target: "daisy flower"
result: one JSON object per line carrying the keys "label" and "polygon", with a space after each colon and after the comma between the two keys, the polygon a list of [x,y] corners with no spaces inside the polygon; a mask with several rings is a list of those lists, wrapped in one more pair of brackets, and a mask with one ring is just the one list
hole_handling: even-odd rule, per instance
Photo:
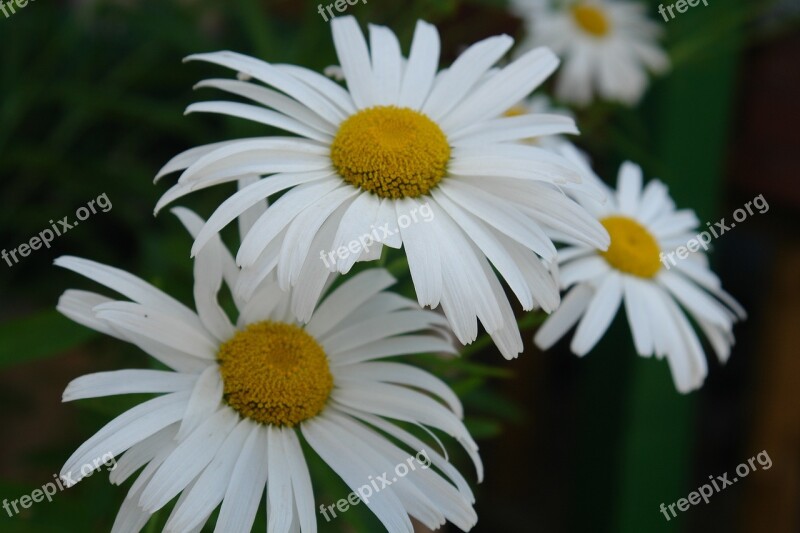
{"label": "daisy flower", "polygon": [[[170,160],[156,177],[182,170],[178,183],[165,193],[155,210],[192,191],[255,174],[263,178],[228,198],[211,216],[194,243],[193,254],[252,203],[282,192],[244,238],[235,260],[245,270],[236,291],[246,297],[274,269],[281,287],[300,286],[290,305],[298,319],[306,321],[330,271],[347,272],[355,262],[378,259],[383,245],[404,251],[420,305],[436,308],[440,303],[458,339],[466,345],[477,337],[479,320],[507,359],[522,351],[522,342],[510,305],[492,265],[527,310],[538,306],[549,312],[558,307],[559,295],[552,271],[557,251],[542,227],[553,226],[590,246],[607,247],[608,234],[581,206],[562,193],[563,188],[581,189],[581,175],[568,160],[548,151],[516,142],[527,138],[578,132],[569,117],[537,114],[506,118],[502,114],[530,93],[557,67],[558,60],[548,49],[534,49],[500,70],[492,68],[514,44],[508,35],[491,37],[468,48],[448,69],[437,72],[440,43],[435,27],[419,21],[406,60],[395,35],[385,27],[370,26],[370,47],[353,17],[338,17],[331,22],[333,38],[347,89],[320,74],[297,66],[273,64],[230,52],[202,54],[188,58],[223,65],[262,84],[223,79],[206,80],[198,86],[220,89],[252,101],[257,105],[223,101],[192,104],[187,111],[219,113],[251,120],[295,134],[223,142],[192,149]],[[372,233],[378,243],[340,259],[324,254],[347,246]],[[430,210],[430,221],[398,225],[423,210]]]}
{"label": "daisy flower", "polygon": [[[576,242],[559,251],[561,285],[568,290],[560,308],[550,316],[535,336],[535,342],[542,349],[548,349],[578,322],[577,329],[571,343],[571,350],[580,357],[589,352],[603,335],[623,303],[637,353],[642,356],[666,357],[677,389],[685,393],[701,386],[707,373],[707,364],[702,346],[688,315],[704,334],[721,362],[728,359],[734,340],[732,325],[746,316],[740,305],[722,289],[718,277],[709,269],[706,255],[699,251],[672,265],[666,255],[697,236],[698,219],[692,210],[677,210],[663,183],[655,179],[642,189],[642,172],[639,166],[626,162],[619,171],[617,192],[609,190],[608,201],[602,206],[586,202],[586,206],[609,232],[612,242],[605,253]],[[598,186],[607,187],[595,176]]]}
{"label": "daisy flower", "polygon": [[[474,462],[480,479],[483,472],[476,445],[461,422],[462,408],[456,396],[443,382],[421,369],[381,358],[424,352],[455,352],[439,331],[446,323],[440,314],[420,309],[415,302],[383,290],[395,281],[382,269],[367,270],[349,279],[327,296],[304,327],[288,312],[290,295],[281,291],[272,277],[265,279],[251,300],[237,300],[238,320],[233,324],[216,300],[222,281],[233,287],[239,274],[232,257],[216,237],[197,256],[194,263],[196,312],[138,278],[120,270],[76,257],[60,257],[55,264],[87,277],[128,298],[122,302],[91,292],[68,289],[59,300],[58,310],[76,322],[138,346],[168,368],[164,370],[131,369],[91,374],[74,379],[65,389],[63,401],[136,393],[159,394],[113,419],[73,453],[61,471],[75,481],[91,473],[92,458],[122,454],[109,478],[118,485],[142,468],[116,518],[113,532],[138,532],[153,514],[178,497],[164,531],[178,532],[199,531],[217,506],[221,506],[214,531],[229,533],[250,531],[264,491],[269,532],[316,531],[316,505],[301,439],[354,491],[408,459],[411,450],[424,450],[435,468],[417,469],[363,501],[389,531],[413,532],[410,516],[434,530],[448,520],[466,532],[477,522],[472,494],[466,481],[446,458],[392,421],[401,421],[439,430],[456,438]],[[186,209],[174,211],[195,235],[204,221]]]}
{"label": "daisy flower", "polygon": [[523,49],[533,46],[549,46],[565,63],[556,82],[556,96],[561,100],[583,106],[589,104],[596,96],[633,106],[640,99],[648,84],[648,71],[659,74],[669,68],[669,59],[657,42],[662,32],[661,27],[647,18],[644,3],[616,0],[570,0],[547,4],[527,0],[515,0],[515,11],[525,19],[529,38]]}

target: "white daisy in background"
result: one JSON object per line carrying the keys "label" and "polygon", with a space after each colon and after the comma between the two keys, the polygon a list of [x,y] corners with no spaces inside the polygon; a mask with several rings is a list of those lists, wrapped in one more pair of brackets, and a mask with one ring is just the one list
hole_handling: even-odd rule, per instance
{"label": "white daisy in background", "polygon": [[607,247],[609,235],[581,206],[563,194],[562,189],[582,189],[580,173],[566,159],[540,148],[516,143],[527,138],[577,132],[573,119],[555,115],[501,116],[530,93],[557,67],[558,59],[547,49],[532,50],[501,70],[491,68],[510,50],[514,40],[502,34],[470,46],[448,69],[437,72],[440,42],[434,26],[418,22],[408,59],[403,58],[397,37],[385,27],[370,26],[370,47],[353,17],[338,17],[330,23],[339,60],[348,90],[322,75],[297,66],[275,65],[227,51],[189,57],[225,66],[273,88],[235,80],[207,80],[198,85],[224,90],[260,105],[221,101],[192,104],[187,111],[220,113],[256,121],[298,135],[237,140],[198,147],[173,158],[156,177],[182,170],[178,183],[161,198],[156,210],[190,192],[254,173],[264,177],[230,197],[211,216],[194,243],[193,254],[201,250],[213,236],[254,202],[285,191],[262,215],[241,243],[236,262],[245,268],[236,293],[246,296],[274,269],[281,287],[300,286],[290,305],[299,320],[307,320],[331,270],[347,273],[355,262],[379,258],[381,244],[338,261],[324,262],[320,257],[381,228],[398,229],[398,220],[429,207],[432,221],[412,224],[383,239],[382,245],[404,249],[420,305],[441,306],[460,342],[467,344],[478,336],[478,318],[507,359],[522,351],[522,341],[508,300],[489,262],[505,280],[526,310],[539,306],[549,312],[558,307],[559,295],[552,271],[556,264],[556,249],[542,228],[550,225],[591,246]]}
{"label": "white daisy in background", "polygon": [[[642,190],[642,168],[627,162],[620,169],[616,194],[610,188],[606,205],[584,203],[610,233],[611,244],[605,253],[578,243],[559,250],[561,285],[567,290],[560,308],[547,319],[535,336],[535,342],[542,349],[548,349],[578,323],[570,349],[580,357],[589,352],[604,334],[623,303],[637,353],[644,356],[666,357],[679,392],[688,392],[701,386],[707,373],[707,364],[702,346],[686,314],[690,316],[704,334],[721,362],[727,361],[733,341],[732,324],[746,316],[740,305],[722,289],[718,277],[709,269],[706,255],[701,251],[673,264],[661,258],[697,235],[698,220],[692,210],[677,210],[663,183],[654,179]],[[598,186],[607,187],[595,176]]]}
{"label": "white daisy in background", "polygon": [[[535,94],[530,97],[520,102],[505,112],[505,116],[511,117],[532,114],[548,114],[564,116],[574,120],[574,115],[567,109],[555,107],[549,97],[543,94]],[[545,149],[559,153],[564,145],[574,146],[568,139],[561,135],[550,135],[525,139],[521,142],[541,147]]]}
{"label": "white daisy in background", "polygon": [[663,28],[646,18],[646,4],[617,0],[584,0],[553,2],[548,6],[528,0],[514,0],[514,11],[525,19],[529,37],[522,49],[537,46],[548,46],[565,62],[556,80],[556,96],[561,100],[579,105],[588,105],[597,95],[603,99],[633,105],[639,101],[648,84],[648,72],[661,73],[669,68],[669,59],[658,43]]}
{"label": "white daisy in background", "polygon": [[[590,168],[590,158],[588,154],[576,146],[563,135],[550,135],[541,137],[533,137],[520,141],[526,144],[530,144],[558,154],[572,161],[579,161],[575,168],[582,172],[589,167],[590,172],[587,176],[582,175],[582,186],[581,190],[569,189],[571,195],[581,195],[593,202],[600,201],[605,201],[607,190],[605,186],[598,187],[596,178]],[[543,114],[564,116],[574,118],[572,113],[567,109],[555,107],[549,97],[543,94],[536,94],[507,110],[504,116],[520,116],[528,114]],[[559,231],[549,227],[545,227],[546,234],[556,241],[564,234]]]}
{"label": "white daisy in background", "polygon": [[[424,352],[455,352],[439,333],[446,323],[440,314],[420,309],[415,302],[383,290],[395,281],[384,269],[367,270],[350,279],[327,295],[306,326],[299,325],[288,310],[290,295],[281,291],[271,276],[261,283],[251,300],[237,300],[238,320],[233,324],[216,300],[223,280],[232,288],[240,272],[219,238],[213,238],[195,258],[195,312],[132,274],[83,259],[64,256],[55,262],[126,296],[131,301],[118,301],[89,291],[67,290],[61,298],[57,309],[72,320],[140,347],[171,370],[123,370],[86,375],[71,382],[64,391],[64,401],[134,393],[162,394],[118,416],[82,445],[67,461],[61,473],[80,472],[99,456],[123,454],[109,476],[113,483],[120,484],[142,467],[115,521],[113,532],[138,532],[153,514],[178,496],[164,531],[175,532],[199,531],[217,506],[221,505],[215,531],[226,533],[249,532],[265,489],[268,532],[316,531],[316,508],[310,475],[300,443],[300,436],[354,491],[424,449],[435,469],[416,469],[364,502],[389,531],[413,532],[409,515],[434,530],[448,520],[466,532],[477,522],[470,486],[445,457],[391,421],[396,420],[437,429],[454,437],[466,450],[482,478],[482,467],[477,448],[460,419],[463,411],[458,399],[445,383],[421,369],[379,358]],[[204,221],[186,209],[174,210],[194,236]]]}

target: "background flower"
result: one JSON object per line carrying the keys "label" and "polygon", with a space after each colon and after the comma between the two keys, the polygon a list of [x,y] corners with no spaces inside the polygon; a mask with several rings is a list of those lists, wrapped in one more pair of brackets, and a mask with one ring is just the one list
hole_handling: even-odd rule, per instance
{"label": "background flower", "polygon": [[[691,210],[677,210],[663,183],[655,179],[643,187],[642,169],[627,161],[620,169],[616,192],[608,191],[608,201],[602,207],[587,202],[587,207],[609,231],[612,245],[604,252],[577,244],[560,250],[561,284],[568,291],[561,306],[537,332],[535,339],[539,348],[548,349],[574,325],[578,325],[570,348],[580,357],[590,352],[606,331],[620,308],[624,308],[637,353],[642,356],[666,357],[678,391],[686,393],[701,386],[707,374],[707,361],[698,337],[685,314],[689,315],[709,339],[720,362],[727,362],[733,342],[733,323],[747,316],[741,306],[721,288],[719,279],[708,267],[708,259],[701,250],[687,257],[670,260],[668,256],[697,237],[699,221]],[[603,186],[599,178],[595,178],[599,187]]]}
{"label": "background flower", "polygon": [[658,43],[663,28],[648,19],[645,4],[623,0],[581,0],[531,4],[529,0],[522,0],[515,4],[516,12],[524,16],[530,39],[522,49],[532,46],[549,46],[564,62],[563,70],[559,73],[556,85],[558,99],[582,106],[589,104],[597,97],[630,105],[637,104],[648,84],[648,72],[663,73],[669,67],[669,59]]}

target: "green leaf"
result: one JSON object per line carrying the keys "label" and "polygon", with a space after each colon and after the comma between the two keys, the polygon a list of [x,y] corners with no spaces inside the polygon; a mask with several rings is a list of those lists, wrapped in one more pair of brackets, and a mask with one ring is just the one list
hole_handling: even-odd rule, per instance
{"label": "green leaf", "polygon": [[22,318],[8,321],[0,325],[0,368],[56,355],[84,343],[98,334],[87,328],[73,324],[54,310],[49,310]]}

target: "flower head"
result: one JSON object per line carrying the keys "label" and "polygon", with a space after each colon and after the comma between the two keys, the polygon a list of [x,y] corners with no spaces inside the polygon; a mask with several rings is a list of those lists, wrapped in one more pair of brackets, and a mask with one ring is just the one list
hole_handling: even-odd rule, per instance
{"label": "flower head", "polygon": [[[727,360],[734,340],[732,329],[735,322],[745,317],[745,312],[737,302],[721,288],[720,279],[709,269],[706,255],[700,250],[673,264],[663,259],[672,251],[696,237],[697,218],[692,210],[677,210],[663,183],[655,179],[642,188],[642,171],[637,165],[626,163],[620,168],[617,192],[609,190],[608,201],[602,206],[586,202],[586,206],[609,232],[612,242],[605,252],[575,242],[560,251],[561,283],[567,291],[561,306],[536,333],[535,342],[543,349],[549,348],[577,323],[577,329],[571,343],[572,352],[582,356],[589,352],[603,335],[623,304],[637,354],[644,356],[666,357],[677,389],[684,393],[701,386],[707,373],[707,362],[698,336],[687,315],[698,325],[723,363]],[[607,187],[595,176],[597,187]],[[585,166],[586,175],[592,175],[591,169]]]}
{"label": "flower head", "polygon": [[631,105],[637,104],[648,84],[648,72],[661,73],[669,67],[669,59],[657,43],[662,29],[646,17],[644,4],[622,0],[574,0],[562,2],[515,0],[515,11],[526,20],[529,37],[522,50],[534,46],[548,46],[565,62],[556,82],[556,94],[561,100],[579,105],[589,104],[595,97]]}
{"label": "flower head", "polygon": [[[199,86],[217,88],[252,101],[259,105],[219,101],[194,104],[188,110],[228,114],[279,128],[297,136],[243,139],[194,148],[169,161],[158,176],[181,170],[179,182],[162,197],[157,209],[189,192],[250,175],[262,177],[226,200],[209,219],[194,242],[193,253],[198,253],[218,232],[252,204],[277,193],[283,193],[254,224],[238,251],[237,262],[244,269],[237,293],[246,298],[274,270],[280,287],[304,286],[290,304],[299,319],[306,321],[330,271],[348,272],[355,262],[378,259],[384,246],[404,249],[420,305],[435,307],[440,304],[461,343],[476,339],[479,319],[506,358],[515,357],[523,347],[509,302],[491,266],[504,278],[525,309],[555,310],[560,300],[553,272],[557,251],[543,229],[551,226],[590,246],[606,247],[608,237],[603,227],[561,190],[582,188],[580,173],[561,155],[519,142],[529,138],[577,132],[572,118],[548,115],[502,116],[551,74],[559,62],[548,49],[534,49],[500,70],[492,68],[514,44],[506,35],[489,38],[470,47],[446,70],[438,71],[439,37],[435,27],[419,21],[407,60],[394,34],[385,27],[370,26],[370,47],[352,17],[337,17],[330,25],[347,90],[320,74],[296,66],[275,65],[230,52],[197,55],[188,58],[215,63],[243,73],[262,84],[231,80],[207,80]],[[366,235],[374,236],[350,253],[337,256],[327,251],[343,250]],[[432,213],[422,224],[417,215],[423,209]]]}
{"label": "flower head", "polygon": [[[409,515],[433,529],[449,521],[466,531],[476,523],[472,494],[464,478],[437,451],[392,421],[397,420],[439,430],[456,438],[483,473],[477,448],[460,419],[463,413],[459,400],[445,384],[424,370],[382,358],[425,352],[454,352],[444,335],[446,323],[437,313],[420,309],[414,301],[383,291],[395,280],[382,269],[365,270],[335,288],[316,309],[307,325],[300,325],[289,311],[290,293],[281,292],[273,276],[265,278],[250,299],[235,299],[239,318],[233,323],[216,299],[222,283],[234,288],[239,272],[219,238],[212,239],[195,258],[194,311],[140,279],[117,269],[75,257],[60,257],[55,264],[77,272],[129,298],[122,302],[88,291],[67,290],[61,298],[57,309],[77,322],[140,347],[165,366],[165,370],[123,370],[86,375],[71,381],[64,393],[64,401],[134,393],[159,394],[115,418],[81,446],[65,463],[63,472],[91,473],[80,467],[108,453],[120,457],[110,479],[117,485],[144,467],[131,488],[112,531],[139,531],[154,513],[179,496],[164,531],[198,531],[221,504],[215,531],[249,532],[265,489],[269,531],[316,531],[316,511],[312,484],[300,437],[355,491],[410,456],[423,452],[436,469],[415,469],[395,484],[363,501],[390,531],[413,531]],[[194,235],[205,222],[186,209],[174,210]]]}

